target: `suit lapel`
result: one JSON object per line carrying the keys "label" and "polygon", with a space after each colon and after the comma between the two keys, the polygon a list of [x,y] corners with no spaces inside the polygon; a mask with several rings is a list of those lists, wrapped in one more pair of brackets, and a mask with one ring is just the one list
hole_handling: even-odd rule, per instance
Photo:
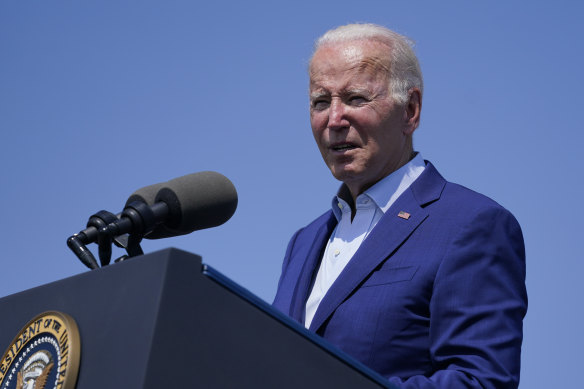
{"label": "suit lapel", "polygon": [[[396,250],[428,216],[428,211],[422,206],[438,198],[445,184],[444,180],[429,162],[424,172],[398,199],[390,208],[363,242],[360,247],[328,291],[319,306],[311,323],[310,330],[316,332],[337,308],[362,282],[367,276]],[[397,216],[401,210],[410,214],[407,219]]]}
{"label": "suit lapel", "polygon": [[[427,212],[420,208],[413,197],[410,191],[406,191],[386,213],[363,242],[357,251],[330,288],[320,304],[309,329],[315,332],[336,309],[380,263],[390,256],[427,216]],[[408,220],[396,216],[399,211],[395,211],[396,207],[411,214]]]}
{"label": "suit lapel", "polygon": [[293,307],[291,314],[292,318],[303,324],[304,322],[304,312],[306,300],[311,287],[313,277],[316,267],[319,265],[324,247],[326,247],[327,241],[331,234],[337,222],[331,211],[329,217],[318,229],[305,261],[302,267],[301,273],[293,294],[294,298],[292,302]]}

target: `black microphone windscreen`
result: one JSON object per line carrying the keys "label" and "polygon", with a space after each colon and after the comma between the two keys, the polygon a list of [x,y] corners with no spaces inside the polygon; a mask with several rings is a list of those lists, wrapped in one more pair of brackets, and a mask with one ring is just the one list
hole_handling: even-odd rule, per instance
{"label": "black microphone windscreen", "polygon": [[[154,202],[165,202],[169,209],[170,216],[169,220],[144,237],[151,239],[156,239],[170,236],[183,235],[198,230],[218,226],[230,219],[237,207],[238,202],[236,189],[229,179],[219,173],[211,171],[204,171],[177,178],[164,183],[155,196]],[[146,197],[146,193],[142,196]]]}
{"label": "black microphone windscreen", "polygon": [[135,201],[143,202],[151,206],[154,204],[156,196],[158,192],[166,183],[159,183],[155,184],[141,188],[137,190],[131,194],[126,202],[126,206]]}
{"label": "black microphone windscreen", "polygon": [[[131,194],[126,202],[125,207],[126,207],[131,203],[136,201],[145,203],[151,207],[155,202],[156,196],[160,190],[167,184],[163,182],[144,187],[137,190]],[[174,231],[168,228],[164,225],[160,224],[152,231],[146,234],[145,238],[154,239],[158,239],[187,234],[179,231]]]}

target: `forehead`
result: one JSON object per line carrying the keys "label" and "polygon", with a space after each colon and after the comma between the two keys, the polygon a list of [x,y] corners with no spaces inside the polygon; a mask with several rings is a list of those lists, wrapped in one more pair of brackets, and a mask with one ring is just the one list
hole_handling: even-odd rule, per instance
{"label": "forehead", "polygon": [[315,53],[311,61],[309,69],[310,83],[311,90],[325,88],[330,84],[337,84],[356,83],[382,80],[387,80],[390,69],[390,48],[382,42],[363,40],[338,43],[327,44],[319,48]]}

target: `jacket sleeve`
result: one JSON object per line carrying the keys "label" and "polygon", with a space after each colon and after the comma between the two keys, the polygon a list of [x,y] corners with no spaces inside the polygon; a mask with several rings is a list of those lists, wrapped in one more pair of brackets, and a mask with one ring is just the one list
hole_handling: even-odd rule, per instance
{"label": "jacket sleeve", "polygon": [[489,207],[479,213],[455,235],[437,271],[430,306],[430,355],[434,372],[428,376],[415,376],[404,379],[392,376],[391,382],[404,389],[446,388],[450,389],[469,388],[517,388],[519,381],[522,334],[522,321],[527,309],[527,295],[525,285],[525,251],[521,230],[515,218],[503,208]]}

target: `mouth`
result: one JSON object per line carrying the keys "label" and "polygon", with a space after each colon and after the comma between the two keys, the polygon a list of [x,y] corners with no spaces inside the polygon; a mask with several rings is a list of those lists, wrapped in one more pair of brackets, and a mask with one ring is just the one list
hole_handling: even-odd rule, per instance
{"label": "mouth", "polygon": [[349,143],[338,143],[331,145],[330,149],[336,152],[342,152],[354,149],[357,147],[355,144]]}

